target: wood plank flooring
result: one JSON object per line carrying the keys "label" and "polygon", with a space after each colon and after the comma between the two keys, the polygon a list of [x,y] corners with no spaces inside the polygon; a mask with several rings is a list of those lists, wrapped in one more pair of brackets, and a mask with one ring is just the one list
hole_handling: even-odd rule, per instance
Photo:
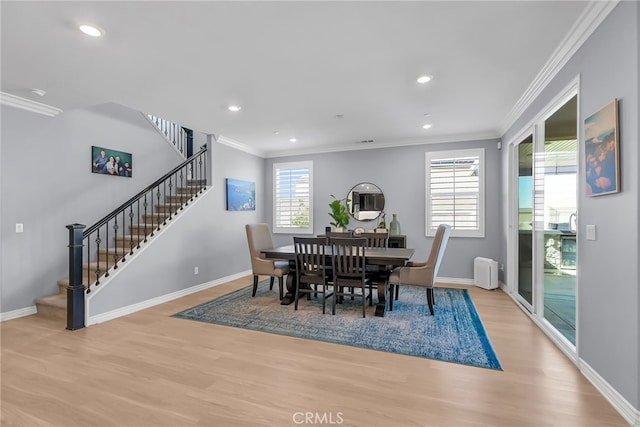
{"label": "wood plank flooring", "polygon": [[[174,313],[251,283],[250,276],[142,311],[78,331],[65,331],[63,322],[30,316],[1,323],[1,398],[0,417],[2,426],[98,426],[139,427],[174,426],[293,426],[298,425],[399,426],[626,426],[626,422],[504,292],[468,288],[505,371],[500,371],[208,324],[169,317]],[[272,293],[277,299],[277,285]]]}

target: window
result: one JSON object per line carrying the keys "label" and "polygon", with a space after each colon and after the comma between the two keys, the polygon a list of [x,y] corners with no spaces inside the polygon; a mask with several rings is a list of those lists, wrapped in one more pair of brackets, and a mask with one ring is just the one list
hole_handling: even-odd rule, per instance
{"label": "window", "polygon": [[426,152],[426,236],[433,236],[439,224],[450,224],[452,229],[451,237],[484,237],[484,149],[476,149],[430,152]]}
{"label": "window", "polygon": [[273,181],[274,195],[273,233],[313,234],[313,208],[312,204],[313,196],[313,162],[309,162],[281,163],[273,164]]}

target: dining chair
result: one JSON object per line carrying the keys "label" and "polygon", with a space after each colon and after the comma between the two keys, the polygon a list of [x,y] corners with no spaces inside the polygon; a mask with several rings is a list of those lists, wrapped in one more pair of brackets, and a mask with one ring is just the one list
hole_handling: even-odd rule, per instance
{"label": "dining chair", "polygon": [[330,231],[332,232],[326,232],[325,234],[326,238],[330,239],[333,238],[346,238],[353,237],[353,233],[350,231],[340,232],[334,231]]}
{"label": "dining chair", "polygon": [[[366,317],[366,289],[370,281],[366,274],[366,260],[365,256],[366,238],[334,238],[329,240],[332,250],[332,267],[333,287],[332,314],[335,315],[337,303],[343,300],[345,296],[356,297],[362,297],[362,311],[363,317]],[[360,293],[356,292],[360,288]]]}
{"label": "dining chair", "polygon": [[407,266],[395,268],[391,273],[389,278],[390,294],[389,298],[390,302],[389,310],[393,311],[393,303],[394,287],[397,291],[400,285],[409,285],[422,287],[426,288],[427,301],[431,315],[434,315],[434,286],[437,275],[449,238],[451,231],[450,225],[446,224],[440,224],[437,229],[428,259],[424,262],[419,262],[409,263]]}
{"label": "dining chair", "polygon": [[375,247],[384,248],[388,247],[388,239],[389,233],[387,232],[382,233],[372,232],[366,232],[361,234],[358,236],[367,239],[366,246],[369,247]]}
{"label": "dining chair", "polygon": [[[373,294],[372,290],[374,286],[378,286],[381,282],[384,285],[388,279],[390,268],[386,266],[371,265],[367,267],[367,274],[370,279],[369,290],[369,306],[373,305]],[[366,239],[366,247],[381,248],[388,248],[388,242],[389,232],[365,232],[358,235]]]}
{"label": "dining chair", "polygon": [[322,299],[322,310],[324,315],[326,310],[326,301],[331,295],[327,278],[326,257],[326,238],[322,237],[294,237],[296,272],[295,301],[294,307],[297,311],[299,298],[301,294],[307,294],[307,299],[311,299],[311,294],[320,294]]}
{"label": "dining chair", "polygon": [[284,275],[289,274],[289,262],[286,260],[270,259],[266,259],[261,251],[264,249],[269,249],[274,247],[271,232],[267,223],[259,223],[255,224],[246,224],[245,226],[252,266],[253,280],[252,298],[256,295],[259,276],[270,276],[270,290],[273,290],[274,278],[277,277],[279,286],[279,299],[283,300]]}

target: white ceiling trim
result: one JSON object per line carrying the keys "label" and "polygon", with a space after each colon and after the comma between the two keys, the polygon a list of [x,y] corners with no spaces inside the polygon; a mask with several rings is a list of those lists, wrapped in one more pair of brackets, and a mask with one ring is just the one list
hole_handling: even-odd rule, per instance
{"label": "white ceiling trim", "polygon": [[543,90],[566,64],[587,39],[617,5],[620,0],[600,1],[595,0],[590,2],[571,29],[534,80],[521,97],[507,116],[499,133],[503,136],[515,122],[540,94]]}
{"label": "white ceiling trim", "polygon": [[219,143],[233,148],[238,150],[244,152],[263,158],[266,157],[266,153],[263,151],[255,149],[247,145],[228,137],[221,135],[214,135],[214,139]]}
{"label": "white ceiling trim", "polygon": [[349,143],[349,146],[339,145],[327,147],[314,147],[305,149],[278,151],[269,152],[263,157],[270,158],[300,155],[321,154],[334,152],[355,151],[385,148],[396,148],[406,146],[447,143],[454,142],[475,141],[499,139],[499,135],[494,132],[488,132],[484,133],[460,134],[418,139],[416,140],[386,141],[370,143]]}
{"label": "white ceiling trim", "polygon": [[6,105],[51,117],[53,117],[63,112],[63,110],[52,106],[27,99],[4,92],[0,92],[0,104]]}

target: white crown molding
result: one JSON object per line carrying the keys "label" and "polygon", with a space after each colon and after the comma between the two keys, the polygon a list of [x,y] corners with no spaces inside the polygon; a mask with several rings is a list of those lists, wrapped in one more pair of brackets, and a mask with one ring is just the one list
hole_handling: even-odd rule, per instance
{"label": "white crown molding", "polygon": [[322,154],[335,152],[356,151],[385,148],[396,148],[406,146],[447,143],[454,142],[477,141],[495,139],[499,139],[499,135],[495,132],[486,132],[481,133],[446,135],[428,138],[397,140],[378,141],[371,143],[351,143],[347,146],[343,145],[337,145],[321,147],[311,147],[306,149],[275,151],[268,152],[264,157],[269,158],[294,156],[299,155]]}
{"label": "white crown molding", "polygon": [[266,153],[263,151],[255,149],[226,136],[222,135],[214,135],[215,141],[219,143],[244,152],[264,158]]}
{"label": "white crown molding", "polygon": [[505,119],[504,123],[500,130],[500,135],[503,136],[515,122],[540,94],[543,90],[565,65],[588,38],[618,4],[621,0],[614,0],[600,1],[596,0],[590,2],[571,28],[563,40],[522,96],[517,102]]}
{"label": "white crown molding", "polygon": [[20,97],[4,92],[0,92],[0,104],[6,105],[51,117],[53,117],[63,112],[61,109],[45,104]]}

